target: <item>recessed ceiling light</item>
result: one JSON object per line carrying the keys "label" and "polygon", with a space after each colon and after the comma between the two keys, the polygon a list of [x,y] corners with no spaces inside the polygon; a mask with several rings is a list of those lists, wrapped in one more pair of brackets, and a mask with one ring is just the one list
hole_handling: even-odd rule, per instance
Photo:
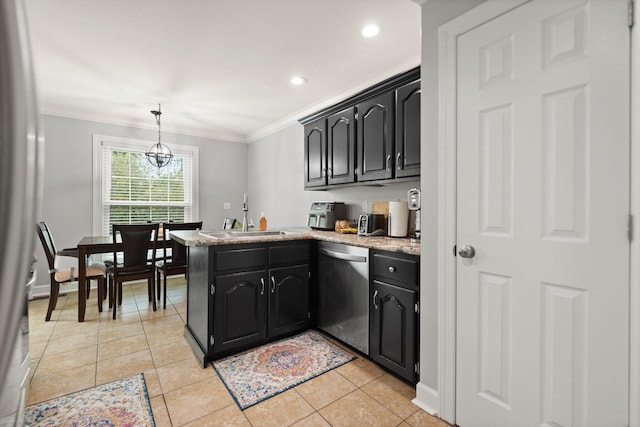
{"label": "recessed ceiling light", "polygon": [[295,76],[291,78],[290,82],[294,85],[301,85],[305,83],[306,83],[307,80],[304,78],[300,76]]}
{"label": "recessed ceiling light", "polygon": [[373,24],[370,24],[363,27],[362,31],[362,35],[367,38],[375,37],[378,33],[379,33],[380,29],[377,25]]}

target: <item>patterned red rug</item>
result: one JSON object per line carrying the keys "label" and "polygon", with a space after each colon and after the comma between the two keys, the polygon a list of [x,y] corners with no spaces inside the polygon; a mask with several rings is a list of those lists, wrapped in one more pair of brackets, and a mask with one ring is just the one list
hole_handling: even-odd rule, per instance
{"label": "patterned red rug", "polygon": [[308,331],[302,334],[266,345],[213,362],[213,366],[216,371],[233,397],[240,409],[245,409],[348,362],[354,359],[354,356],[328,340],[316,331]]}
{"label": "patterned red rug", "polygon": [[155,426],[143,373],[135,376],[101,385],[29,406],[25,410],[25,426],[75,426],[79,427],[98,426]]}

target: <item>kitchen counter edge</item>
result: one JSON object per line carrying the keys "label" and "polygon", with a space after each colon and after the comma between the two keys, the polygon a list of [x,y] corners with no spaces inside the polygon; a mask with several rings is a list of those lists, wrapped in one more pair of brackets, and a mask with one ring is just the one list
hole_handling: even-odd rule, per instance
{"label": "kitchen counter edge", "polygon": [[196,231],[175,231],[171,233],[171,238],[184,245],[192,247],[203,246],[240,244],[273,242],[299,240],[315,240],[346,244],[356,246],[374,249],[420,256],[420,242],[413,243],[409,238],[398,238],[383,236],[362,236],[354,234],[343,234],[332,231],[328,231],[310,230],[310,231],[287,234],[263,236],[239,237],[213,239],[201,235]]}

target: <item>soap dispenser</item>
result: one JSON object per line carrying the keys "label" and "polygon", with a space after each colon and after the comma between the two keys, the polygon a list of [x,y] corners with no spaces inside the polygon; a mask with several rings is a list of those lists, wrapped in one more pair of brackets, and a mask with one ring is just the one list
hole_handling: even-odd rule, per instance
{"label": "soap dispenser", "polygon": [[267,229],[267,223],[266,214],[265,212],[261,212],[261,216],[259,222],[259,230],[262,231],[266,231]]}

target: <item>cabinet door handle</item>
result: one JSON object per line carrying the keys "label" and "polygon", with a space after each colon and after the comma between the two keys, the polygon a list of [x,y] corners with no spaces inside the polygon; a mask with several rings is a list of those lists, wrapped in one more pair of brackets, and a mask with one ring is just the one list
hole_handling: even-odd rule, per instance
{"label": "cabinet door handle", "polygon": [[400,161],[401,157],[401,153],[399,152],[398,151],[396,158],[396,162],[397,170],[401,170],[401,163]]}
{"label": "cabinet door handle", "polygon": [[261,289],[260,294],[263,295],[264,295],[265,285],[264,278],[260,278],[261,285]]}
{"label": "cabinet door handle", "polygon": [[390,273],[394,273],[396,270],[397,269],[393,266],[389,266],[388,270]]}
{"label": "cabinet door handle", "polygon": [[373,296],[373,305],[376,310],[379,308],[376,302],[376,301],[378,294],[378,290],[375,290]]}
{"label": "cabinet door handle", "polygon": [[387,171],[389,171],[391,170],[390,163],[391,159],[391,155],[389,155],[391,154],[387,155],[386,160],[386,167]]}
{"label": "cabinet door handle", "polygon": [[321,177],[324,178],[327,176],[326,171],[327,170],[323,168],[321,172]]}
{"label": "cabinet door handle", "polygon": [[271,276],[271,292],[272,294],[275,293],[275,289],[276,285],[274,276]]}

